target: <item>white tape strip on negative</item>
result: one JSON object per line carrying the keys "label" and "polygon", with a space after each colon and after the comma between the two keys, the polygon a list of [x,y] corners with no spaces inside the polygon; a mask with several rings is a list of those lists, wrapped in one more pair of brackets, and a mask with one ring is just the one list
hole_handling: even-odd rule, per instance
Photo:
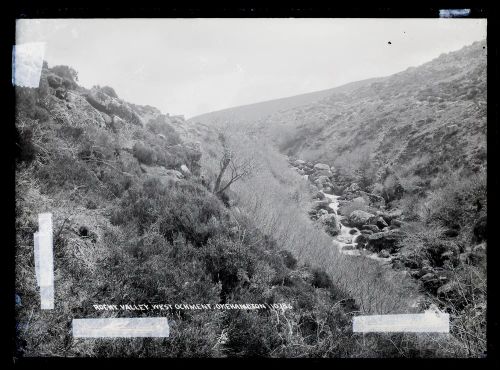
{"label": "white tape strip on negative", "polygon": [[38,215],[39,227],[37,238],[35,240],[35,269],[36,267],[37,254],[36,250],[38,244],[38,262],[39,276],[38,280],[40,288],[41,306],[42,309],[54,309],[54,275],[53,252],[53,238],[52,215],[51,213],[42,213]]}
{"label": "white tape strip on negative", "polygon": [[39,288],[40,284],[40,259],[38,235],[38,232],[34,232],[34,254],[35,266],[35,270],[37,285]]}
{"label": "white tape strip on negative", "polygon": [[449,333],[449,314],[433,310],[428,310],[421,314],[398,314],[384,315],[358,316],[353,318],[353,332],[359,332],[363,333],[374,332],[424,332]]}
{"label": "white tape strip on negative", "polygon": [[35,88],[39,87],[45,49],[45,43],[41,42],[37,42],[35,43],[28,43],[16,45],[13,47],[12,74],[12,82],[14,86],[18,86]]}
{"label": "white tape strip on negative", "polygon": [[105,337],[169,337],[169,327],[167,317],[157,317],[155,318],[116,318],[88,319],[73,319],[72,324],[74,337],[86,338]]}

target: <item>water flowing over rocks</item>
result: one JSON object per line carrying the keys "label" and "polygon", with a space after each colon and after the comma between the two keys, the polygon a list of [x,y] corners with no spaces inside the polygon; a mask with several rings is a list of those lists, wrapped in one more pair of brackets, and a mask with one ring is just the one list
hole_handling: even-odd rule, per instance
{"label": "water flowing over rocks", "polygon": [[367,207],[374,204],[385,210],[385,202],[383,198],[377,195],[362,191],[357,183],[344,184],[340,185],[336,183],[334,169],[327,164],[321,163],[314,164],[300,159],[289,159],[291,166],[306,180],[310,181],[313,192],[309,215],[312,220],[320,223],[326,232],[333,237],[333,244],[344,254],[369,258],[384,262],[390,262],[394,256],[390,253],[397,252],[396,244],[400,234],[395,230],[389,230],[389,224],[398,225],[398,218],[402,214],[394,211],[379,211],[372,213],[361,210],[355,210],[347,214],[339,214],[339,208],[350,202],[354,202],[360,206]]}

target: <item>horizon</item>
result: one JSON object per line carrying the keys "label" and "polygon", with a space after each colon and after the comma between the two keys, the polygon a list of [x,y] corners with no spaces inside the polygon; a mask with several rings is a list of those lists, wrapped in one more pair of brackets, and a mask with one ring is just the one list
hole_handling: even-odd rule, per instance
{"label": "horizon", "polygon": [[[208,113],[331,89],[362,80],[386,77],[426,63],[445,53],[452,52],[486,39],[486,19],[300,19],[289,18],[259,19],[138,19],[92,20],[71,19],[17,20],[16,43],[46,42],[45,59],[50,66],[65,64],[79,72],[79,84],[87,89],[97,85],[113,87],[120,98],[135,104],[155,106],[164,114],[182,115],[187,119]],[[429,46],[429,34],[440,34],[432,38],[433,44]],[[332,48],[325,47],[334,41],[338,47]],[[355,36],[343,34],[356,31]],[[134,32],[127,38],[126,32]]]}

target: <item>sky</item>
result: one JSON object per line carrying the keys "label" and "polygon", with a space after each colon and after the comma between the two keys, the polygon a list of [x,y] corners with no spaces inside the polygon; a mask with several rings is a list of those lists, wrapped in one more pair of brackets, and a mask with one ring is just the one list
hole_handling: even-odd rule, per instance
{"label": "sky", "polygon": [[270,18],[210,19],[25,19],[17,21],[16,43],[45,42],[45,59],[51,67],[57,65],[69,65],[78,71],[80,85],[89,88],[96,85],[113,87],[120,98],[135,104],[156,106],[164,113],[183,114],[186,118],[216,110],[335,87],[343,84],[368,78],[386,76],[429,61],[443,53],[457,50],[464,46],[486,38],[486,19],[394,19]]}

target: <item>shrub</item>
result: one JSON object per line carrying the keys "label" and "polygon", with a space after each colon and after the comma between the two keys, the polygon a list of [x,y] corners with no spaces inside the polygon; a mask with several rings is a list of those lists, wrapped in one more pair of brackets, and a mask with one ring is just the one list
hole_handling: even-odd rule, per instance
{"label": "shrub", "polygon": [[166,118],[163,114],[159,116],[154,118],[149,121],[146,126],[148,130],[152,132],[157,135],[160,134],[164,136],[167,141],[167,145],[175,145],[181,143],[180,137],[176,130],[168,123]]}
{"label": "shrub", "polygon": [[428,206],[429,212],[428,222],[434,222],[446,227],[452,227],[457,224],[462,228],[470,228],[477,219],[486,213],[487,204],[486,177],[484,173],[480,173],[468,178],[461,178],[457,176],[452,177],[444,187],[434,192],[430,197]]}
{"label": "shrub", "polygon": [[282,257],[286,267],[293,270],[294,269],[296,268],[298,262],[291,252],[284,250],[280,251],[280,253]]}
{"label": "shrub", "polygon": [[157,157],[155,152],[152,148],[148,147],[141,142],[137,142],[133,147],[133,153],[136,158],[142,163],[148,165],[152,165],[157,162]]}
{"label": "shrub", "polygon": [[329,289],[333,287],[333,283],[331,277],[323,270],[319,268],[314,268],[313,271],[313,280],[312,285],[317,288],[324,288]]}
{"label": "shrub", "polygon": [[389,174],[385,179],[383,185],[383,190],[382,195],[386,202],[389,203],[402,197],[404,193],[404,189],[400,183],[399,178],[394,174]]}
{"label": "shrub", "polygon": [[73,68],[63,65],[59,65],[51,68],[50,71],[54,73],[60,77],[63,78],[63,84],[66,89],[74,89],[78,86],[76,82],[78,81],[78,74]]}
{"label": "shrub", "polygon": [[101,88],[101,92],[102,91],[109,96],[114,98],[118,98],[118,96],[113,88],[108,86],[104,86]]}

